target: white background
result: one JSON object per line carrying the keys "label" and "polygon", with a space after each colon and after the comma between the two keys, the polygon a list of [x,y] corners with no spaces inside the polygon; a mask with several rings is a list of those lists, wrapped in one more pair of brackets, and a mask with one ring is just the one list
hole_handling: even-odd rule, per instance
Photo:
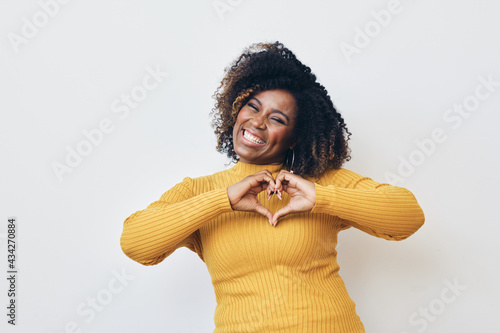
{"label": "white background", "polygon": [[[500,332],[498,241],[499,168],[500,46],[499,2],[489,1],[402,1],[386,26],[378,24],[373,13],[388,9],[388,1],[74,1],[61,5],[50,18],[41,6],[52,1],[0,1],[0,259],[4,277],[7,269],[7,217],[18,218],[18,287],[16,327],[7,324],[7,279],[0,278],[0,332],[212,332],[215,300],[210,277],[202,261],[185,247],[155,267],[144,267],[130,260],[121,252],[119,241],[123,221],[133,212],[143,209],[184,177],[210,174],[226,168],[227,158],[217,153],[209,113],[213,105],[212,96],[227,66],[249,43],[280,40],[317,74],[320,81],[325,85],[352,133],[352,160],[344,167],[384,183],[389,172],[402,178],[401,185],[413,191],[426,214],[426,223],[415,235],[402,242],[385,241],[352,229],[339,234],[338,259],[348,289],[368,333],[461,332]],[[113,102],[140,86],[150,67],[169,73],[125,118],[112,111]],[[96,129],[106,117],[113,126],[81,161],[58,179],[52,164],[65,163],[68,152],[86,140],[82,131]],[[497,83],[466,117],[448,111],[455,104],[472,103],[477,88],[484,94],[489,91],[481,84],[480,77]],[[352,45],[366,27],[372,37],[348,57],[340,46]],[[447,140],[432,145],[428,143],[434,130],[440,129]],[[413,170],[403,170],[400,164],[413,158]],[[414,141],[428,142],[426,155]],[[123,284],[116,279],[116,273],[128,276]],[[451,291],[448,284],[458,284],[462,289]],[[35,32],[25,26],[36,21]]]}

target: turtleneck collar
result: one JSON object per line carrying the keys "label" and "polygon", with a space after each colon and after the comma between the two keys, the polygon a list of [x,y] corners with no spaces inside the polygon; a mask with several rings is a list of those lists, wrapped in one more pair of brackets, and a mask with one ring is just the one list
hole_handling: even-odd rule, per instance
{"label": "turtleneck collar", "polygon": [[272,173],[278,173],[280,170],[285,168],[284,164],[274,164],[264,165],[245,163],[238,161],[237,161],[236,165],[230,169],[232,170],[238,174],[243,175],[251,175],[266,169]]}

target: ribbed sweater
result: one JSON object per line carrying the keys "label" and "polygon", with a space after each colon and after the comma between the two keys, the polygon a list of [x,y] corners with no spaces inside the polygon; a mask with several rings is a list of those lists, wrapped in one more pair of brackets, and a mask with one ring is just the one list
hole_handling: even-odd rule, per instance
{"label": "ribbed sweater", "polygon": [[[266,169],[276,177],[282,165],[257,165],[239,162],[231,168],[208,176],[196,178],[185,178],[145,209],[135,212],[125,220],[121,240],[122,249],[127,256],[144,265],[156,265],[177,249],[184,246],[195,252],[205,263],[211,276],[217,303],[214,319],[215,327],[214,333],[239,332],[325,332],[353,333],[366,332],[341,277],[336,259],[337,233],[352,226],[375,236],[390,240],[402,240],[417,231],[424,222],[423,212],[412,193],[406,189],[376,182],[346,169],[329,170],[320,178],[305,178],[315,182],[316,202],[311,212],[291,214],[281,217],[276,227],[271,226],[267,218],[256,213],[232,211],[226,188],[247,176]],[[265,190],[258,195],[259,202],[273,213],[289,202],[290,197],[284,191],[281,201],[275,195],[268,201]]]}

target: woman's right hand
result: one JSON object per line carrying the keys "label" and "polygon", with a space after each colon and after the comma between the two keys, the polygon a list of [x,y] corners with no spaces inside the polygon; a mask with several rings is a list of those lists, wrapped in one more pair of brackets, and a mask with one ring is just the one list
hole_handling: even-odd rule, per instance
{"label": "woman's right hand", "polygon": [[272,175],[268,170],[264,170],[246,177],[240,181],[228,187],[227,192],[232,209],[236,211],[242,211],[255,212],[268,218],[271,224],[273,214],[268,209],[261,205],[256,196],[265,189],[267,192],[267,198],[270,199],[275,190],[276,185]]}

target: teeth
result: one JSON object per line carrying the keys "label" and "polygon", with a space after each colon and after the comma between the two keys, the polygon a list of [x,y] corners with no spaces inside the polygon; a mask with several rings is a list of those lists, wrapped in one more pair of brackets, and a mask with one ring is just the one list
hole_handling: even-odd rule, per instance
{"label": "teeth", "polygon": [[261,144],[265,143],[265,142],[261,140],[257,137],[249,133],[248,131],[244,130],[243,132],[243,136],[250,141],[255,143],[257,144]]}

